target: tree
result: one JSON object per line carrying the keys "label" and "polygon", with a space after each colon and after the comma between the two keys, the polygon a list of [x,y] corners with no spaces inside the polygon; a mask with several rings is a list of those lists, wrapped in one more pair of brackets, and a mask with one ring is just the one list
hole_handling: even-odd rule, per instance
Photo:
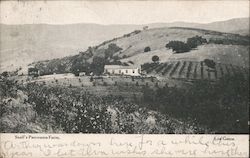
{"label": "tree", "polygon": [[190,51],[191,49],[188,44],[185,43],[181,41],[170,41],[167,45],[166,43],[166,48],[173,49],[173,51],[175,51],[177,53],[181,53]]}
{"label": "tree", "polygon": [[214,69],[216,64],[213,60],[209,59],[205,59],[204,62],[209,68],[213,68]]}
{"label": "tree", "polygon": [[91,65],[91,69],[93,73],[94,74],[99,75],[103,73],[104,72],[104,68],[105,62],[104,58],[96,56],[93,58],[93,61]]}
{"label": "tree", "polygon": [[89,74],[90,70],[90,64],[84,61],[79,58],[80,59],[75,59],[72,64],[71,71],[74,75],[79,76],[79,73],[82,72],[86,72],[86,74]]}
{"label": "tree", "polygon": [[106,60],[108,58],[114,57],[113,56],[113,54],[123,49],[119,47],[115,44],[113,43],[111,43],[110,45],[109,43],[107,50],[106,48],[104,52]]}
{"label": "tree", "polygon": [[159,57],[156,55],[155,54],[152,58],[152,60],[154,63],[159,62]]}
{"label": "tree", "polygon": [[146,26],[145,26],[144,25],[143,30],[146,30],[150,27]]}
{"label": "tree", "polygon": [[6,71],[5,70],[2,74],[3,77],[8,77],[9,73]]}
{"label": "tree", "polygon": [[187,44],[188,44],[190,48],[196,48],[198,46],[204,44],[202,43],[207,43],[207,40],[206,39],[201,37],[202,36],[195,36],[187,39]]}
{"label": "tree", "polygon": [[147,52],[151,51],[151,48],[148,46],[144,48],[144,52]]}

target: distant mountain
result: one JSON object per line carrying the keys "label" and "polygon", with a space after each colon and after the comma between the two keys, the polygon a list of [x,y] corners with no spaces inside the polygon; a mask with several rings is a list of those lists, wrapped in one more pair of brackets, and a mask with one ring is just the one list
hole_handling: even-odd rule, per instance
{"label": "distant mountain", "polygon": [[0,53],[1,57],[0,59],[1,69],[12,69],[18,66],[23,66],[30,62],[49,59],[58,58],[79,53],[79,51],[84,51],[90,46],[96,45],[101,42],[124,34],[132,31],[136,29],[141,29],[141,26],[131,25],[122,25],[124,26],[114,25],[108,26],[93,24],[83,24],[61,25],[33,24],[31,25],[5,25],[1,24],[0,27],[1,34],[0,35],[0,44],[1,42]]}
{"label": "distant mountain", "polygon": [[[106,41],[115,38],[136,30],[142,30],[145,25],[109,25],[87,24],[79,24],[57,25],[37,24],[15,25],[10,25],[0,24],[0,72],[4,70],[13,70],[20,66],[24,67],[29,63],[36,61],[54,59],[77,54],[81,51],[85,51],[88,47],[97,45],[104,41]],[[185,27],[209,29],[218,31],[246,34],[248,25],[246,17],[242,19],[235,19],[227,21],[204,24],[182,22],[166,23],[160,23],[148,24],[149,28],[171,27],[175,26],[180,27]]]}
{"label": "distant mountain", "polygon": [[200,24],[193,27],[196,28],[200,28],[204,29],[217,31],[222,32],[234,33],[244,35],[249,35],[249,27],[250,29],[249,22],[249,17],[247,18],[241,18],[231,19],[226,21],[222,21],[216,22],[205,24]]}

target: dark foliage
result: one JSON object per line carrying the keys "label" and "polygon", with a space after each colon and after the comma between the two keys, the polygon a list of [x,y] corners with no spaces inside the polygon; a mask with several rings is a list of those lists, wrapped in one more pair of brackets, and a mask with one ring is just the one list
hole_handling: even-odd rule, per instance
{"label": "dark foliage", "polygon": [[205,43],[207,43],[207,40],[206,39],[201,37],[202,36],[193,36],[195,37],[188,38],[186,44],[187,42],[187,46],[188,44],[190,48],[196,48],[196,47]]}
{"label": "dark foliage", "polygon": [[93,74],[98,75],[102,74],[104,71],[105,59],[101,57],[95,56],[93,59],[93,61],[91,65],[91,69],[93,73]]}
{"label": "dark foliage", "polygon": [[242,38],[241,36],[237,37],[239,36],[235,36],[234,38],[229,37],[221,38],[211,38],[209,39],[209,43],[217,44],[230,45],[243,45],[248,46],[250,41],[250,38],[246,36],[247,37]]}
{"label": "dark foliage", "polygon": [[166,48],[172,49],[174,52],[179,53],[187,52],[191,50],[190,46],[187,44],[181,41],[170,41],[167,45],[166,43]]}
{"label": "dark foliage", "polygon": [[133,64],[135,63],[132,61],[128,61],[128,63]]}
{"label": "dark foliage", "polygon": [[107,50],[106,48],[104,52],[105,56],[105,59],[110,58],[112,58],[114,53],[118,52],[119,51],[123,49],[119,47],[115,44],[113,43],[111,43],[110,45],[109,43]]}
{"label": "dark foliage", "polygon": [[240,74],[233,76],[226,76],[220,80],[216,83],[212,83],[206,80],[196,81],[193,86],[188,89],[182,89],[174,87],[170,87],[158,88],[155,90],[147,88],[143,90],[144,97],[144,101],[150,104],[154,104],[154,107],[149,107],[152,109],[157,109],[174,117],[185,120],[190,119],[194,121],[198,126],[205,126],[212,131],[216,133],[248,133],[248,117],[249,111],[248,107],[249,95],[249,79],[245,78]]}
{"label": "dark foliage", "polygon": [[122,58],[127,58],[128,56],[127,55],[123,55]]}
{"label": "dark foliage", "polygon": [[144,48],[144,52],[147,52],[151,51],[151,48],[148,46]]}
{"label": "dark foliage", "polygon": [[172,49],[177,53],[189,52],[191,49],[196,48],[196,47],[205,43],[207,43],[207,40],[206,39],[201,37],[202,36],[193,36],[195,37],[188,38],[186,43],[181,41],[170,41],[167,45],[166,43],[166,48]]}
{"label": "dark foliage", "polygon": [[6,79],[8,78],[2,78],[4,79],[0,79],[0,86],[1,92],[0,90],[0,95],[2,98],[10,96],[8,97],[16,97],[17,87],[15,86],[16,84],[14,80]]}
{"label": "dark foliage", "polygon": [[204,62],[208,67],[214,69],[216,64],[213,60],[209,59],[205,59]]}
{"label": "dark foliage", "polygon": [[160,59],[159,56],[155,55],[152,57],[152,60],[154,63],[159,62]]}
{"label": "dark foliage", "polygon": [[10,74],[6,71],[2,72],[1,76],[6,77],[10,76],[8,75]]}
{"label": "dark foliage", "polygon": [[79,76],[79,73],[82,72],[86,72],[86,74],[89,74],[91,72],[91,68],[90,66],[92,65],[88,64],[90,63],[84,62],[80,59],[75,59],[72,64],[71,71],[71,72],[77,76]]}

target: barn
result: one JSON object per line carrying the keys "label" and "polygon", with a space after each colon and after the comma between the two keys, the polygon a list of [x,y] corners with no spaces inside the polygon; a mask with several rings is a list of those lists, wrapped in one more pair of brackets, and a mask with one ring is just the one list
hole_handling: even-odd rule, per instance
{"label": "barn", "polygon": [[129,66],[113,65],[105,65],[104,68],[104,72],[105,74],[114,75],[123,75],[136,76],[140,76],[141,74],[141,67],[139,66]]}

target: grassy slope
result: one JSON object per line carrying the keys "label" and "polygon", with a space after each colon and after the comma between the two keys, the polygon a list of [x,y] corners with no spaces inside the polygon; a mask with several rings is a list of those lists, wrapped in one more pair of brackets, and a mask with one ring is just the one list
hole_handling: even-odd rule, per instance
{"label": "grassy slope", "polygon": [[[94,56],[104,56],[104,51],[108,46],[109,44],[113,43],[122,48],[122,50],[114,54],[124,59],[120,59],[123,62],[133,61],[136,65],[140,65],[147,62],[151,62],[152,55],[159,55],[161,62],[165,62],[170,61],[177,60],[200,61],[206,58],[212,59],[224,64],[230,64],[244,67],[248,67],[249,57],[249,46],[237,45],[208,44],[199,47],[187,53],[179,54],[175,54],[170,50],[165,48],[165,46],[169,41],[174,40],[185,41],[189,38],[197,35],[207,39],[218,39],[240,41],[248,42],[250,38],[234,34],[222,33],[214,31],[203,30],[199,29],[174,27],[176,28],[157,28],[145,30],[137,33],[131,33],[126,36],[122,36],[105,42],[97,46],[93,47],[93,52]],[[78,58],[82,60],[81,54],[69,57],[66,57],[52,61],[48,61],[45,65],[54,65],[51,67],[57,67],[58,64],[63,63],[67,63],[66,69],[69,70],[72,65],[74,59]],[[146,53],[144,52],[144,48],[148,46],[151,48],[151,51]],[[93,57],[88,59],[88,62],[92,62]],[[127,57],[123,57],[125,54]]]}
{"label": "grassy slope", "polygon": [[[170,60],[179,60],[179,59],[200,61],[206,58],[210,58],[225,64],[229,63],[235,65],[241,66],[248,67],[249,57],[249,47],[247,46],[232,45],[210,44],[198,47],[197,49],[192,51],[188,53],[177,54],[173,54],[172,50],[168,50],[164,47],[169,41],[174,40],[185,41],[189,38],[197,35],[207,39],[213,38],[230,39],[234,39],[245,40],[245,37],[240,36],[231,34],[221,33],[210,31],[192,29],[178,28],[157,28],[143,31],[140,33],[129,37],[118,39],[99,47],[99,49],[106,48],[108,44],[113,43],[117,44],[119,47],[123,48],[122,52],[119,55],[121,58],[124,54],[130,57],[120,61],[126,62],[131,60],[136,64],[140,65],[146,62],[151,62],[152,55],[158,55],[163,63]],[[144,53],[144,48],[148,46],[151,48],[151,52]]]}
{"label": "grassy slope", "polygon": [[126,62],[131,61],[139,65],[148,62],[152,62],[151,57],[152,59],[152,56],[156,55],[160,57],[160,62],[165,62],[178,60],[197,61],[201,61],[207,58],[212,59],[217,62],[220,63],[227,64],[231,64],[244,67],[248,67],[249,65],[249,57],[248,50],[249,52],[249,47],[244,46],[232,45],[227,45],[207,44],[209,45],[204,45],[200,46],[196,49],[186,53],[176,54],[173,53],[172,50],[167,49],[163,48],[159,50],[155,50],[147,53],[141,53],[122,60],[122,62]]}

